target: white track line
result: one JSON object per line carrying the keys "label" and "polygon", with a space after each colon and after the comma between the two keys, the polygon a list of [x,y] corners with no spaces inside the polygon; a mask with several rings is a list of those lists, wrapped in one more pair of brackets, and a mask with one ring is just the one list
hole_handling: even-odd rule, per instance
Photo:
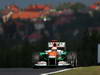
{"label": "white track line", "polygon": [[65,69],[53,72],[46,73],[40,74],[43,75],[47,75],[57,73],[70,70],[74,69],[76,68],[71,68],[69,69]]}

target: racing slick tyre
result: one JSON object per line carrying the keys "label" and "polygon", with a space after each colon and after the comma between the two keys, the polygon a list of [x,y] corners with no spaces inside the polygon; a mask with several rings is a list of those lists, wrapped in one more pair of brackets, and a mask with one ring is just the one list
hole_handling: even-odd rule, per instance
{"label": "racing slick tyre", "polygon": [[77,54],[74,52],[72,52],[67,55],[67,59],[68,63],[70,63],[72,67],[77,67]]}
{"label": "racing slick tyre", "polygon": [[33,64],[36,64],[39,60],[39,56],[40,58],[39,53],[34,53],[32,56],[32,67],[34,68],[38,68]]}

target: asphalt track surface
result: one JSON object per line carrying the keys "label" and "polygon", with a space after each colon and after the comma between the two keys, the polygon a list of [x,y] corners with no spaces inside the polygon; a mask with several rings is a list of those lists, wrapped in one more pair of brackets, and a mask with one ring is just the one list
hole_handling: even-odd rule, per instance
{"label": "asphalt track surface", "polygon": [[56,71],[61,70],[66,68],[41,68],[37,69],[29,68],[0,68],[0,75],[40,75],[44,73],[47,73]]}

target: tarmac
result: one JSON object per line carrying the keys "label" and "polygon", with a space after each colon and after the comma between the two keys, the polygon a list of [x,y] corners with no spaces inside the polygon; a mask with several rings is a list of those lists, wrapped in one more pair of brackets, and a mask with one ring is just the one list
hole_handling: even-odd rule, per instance
{"label": "tarmac", "polygon": [[35,68],[36,69],[30,68],[0,68],[0,75],[40,75],[44,73],[47,73],[61,70],[66,69],[64,68],[59,68],[55,67],[57,68],[37,68],[39,69]]}

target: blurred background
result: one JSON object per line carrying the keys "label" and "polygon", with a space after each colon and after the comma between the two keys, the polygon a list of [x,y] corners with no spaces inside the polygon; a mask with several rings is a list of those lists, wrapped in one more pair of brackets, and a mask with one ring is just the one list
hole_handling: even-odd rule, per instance
{"label": "blurred background", "polygon": [[56,40],[65,41],[67,44],[67,49],[73,51],[77,52],[78,56],[78,65],[80,66],[84,66],[97,65],[97,47],[100,42],[100,2],[98,1],[93,1],[89,2],[85,1],[85,3],[83,2],[78,1],[70,2],[58,2],[57,6],[51,3],[42,3],[38,4],[38,2],[33,4],[28,4],[28,6],[20,5],[16,5],[17,1],[15,2],[11,2],[11,4],[6,0],[5,4],[3,0],[2,0],[0,6],[1,4],[0,15],[0,67],[31,67],[32,63],[32,52],[38,52],[43,51],[46,49],[48,49],[47,42],[51,40]]}

